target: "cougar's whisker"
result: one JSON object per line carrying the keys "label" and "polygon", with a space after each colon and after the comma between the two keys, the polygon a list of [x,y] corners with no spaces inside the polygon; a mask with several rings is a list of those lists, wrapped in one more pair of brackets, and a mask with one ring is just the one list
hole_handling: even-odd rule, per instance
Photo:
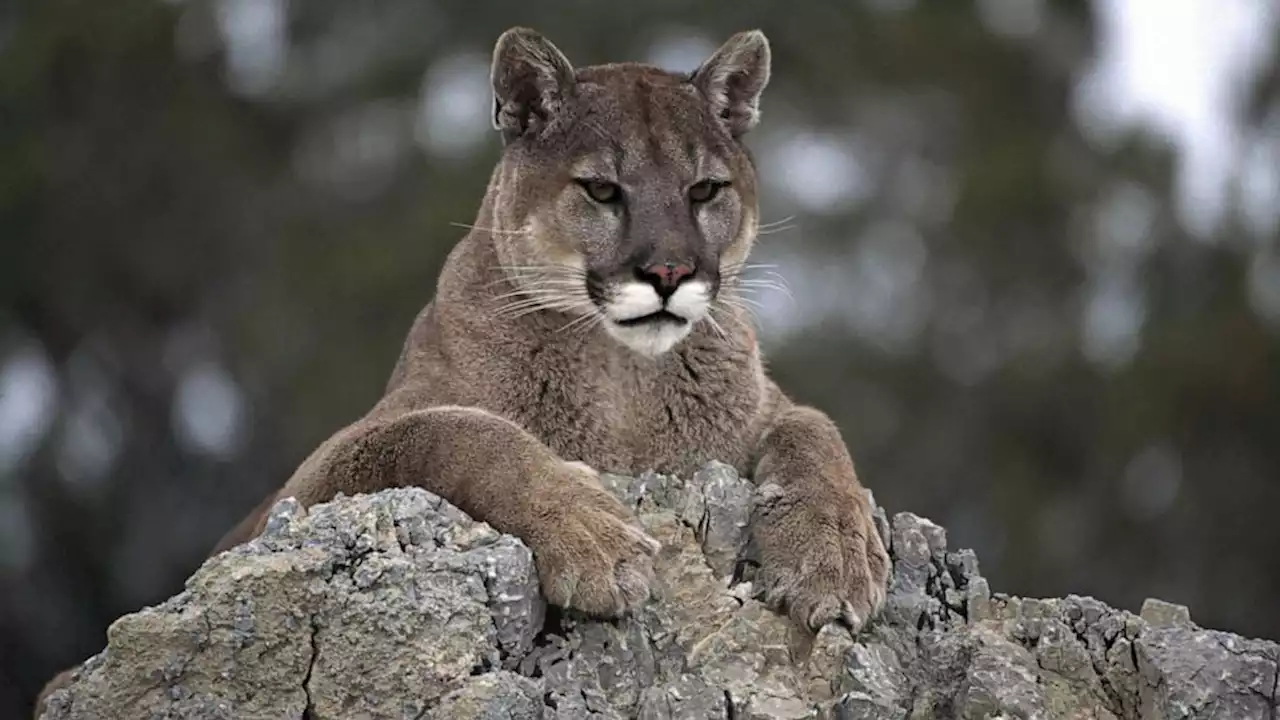
{"label": "cougar's whisker", "polygon": [[740,275],[746,272],[761,270],[776,270],[779,266],[775,264],[755,263],[746,263],[744,262],[726,266],[721,274],[730,275]]}
{"label": "cougar's whisker", "polygon": [[784,217],[778,220],[759,224],[756,228],[763,229],[783,225],[795,219],[795,214]]}
{"label": "cougar's whisker", "polygon": [[773,228],[757,230],[757,235],[764,236],[783,232],[797,228],[799,225],[783,225]]}
{"label": "cougar's whisker", "polygon": [[507,312],[500,316],[501,319],[509,320],[513,320],[521,318],[537,313],[548,311],[564,309],[562,307],[554,305],[540,304],[538,305],[515,309]]}
{"label": "cougar's whisker", "polygon": [[747,264],[743,263],[724,267],[721,272],[721,280],[753,279],[749,275],[757,271],[764,270],[764,275],[778,275],[774,269],[779,266],[770,264]]}
{"label": "cougar's whisker", "polygon": [[521,235],[527,235],[529,231],[523,230],[507,230],[489,227],[480,226],[466,223],[454,222],[450,222],[449,225],[470,230],[476,230],[493,234],[510,235],[516,236]]}
{"label": "cougar's whisker", "polygon": [[570,265],[549,264],[545,265],[495,265],[491,267],[502,270],[515,271],[525,270],[534,271],[552,271],[556,270],[569,271],[576,273],[585,274],[585,269]]}
{"label": "cougar's whisker", "polygon": [[728,336],[723,327],[715,318],[714,305],[708,312],[705,318],[712,329],[722,340],[727,340]]}
{"label": "cougar's whisker", "polygon": [[557,265],[544,265],[510,266],[495,265],[490,267],[498,272],[500,276],[482,286],[487,288],[505,283],[530,287],[555,286],[569,288],[575,288],[583,284],[586,278],[585,270],[573,266]]}
{"label": "cougar's whisker", "polygon": [[561,287],[555,287],[535,287],[523,288],[494,296],[494,299],[502,299],[520,296],[527,296],[548,295],[557,294],[561,295],[566,294],[571,294]]}
{"label": "cougar's whisker", "polygon": [[565,331],[581,325],[585,323],[589,324],[600,319],[600,313],[596,312],[586,313],[579,317],[562,326],[556,330],[557,333]]}
{"label": "cougar's whisker", "polygon": [[726,286],[732,289],[753,292],[757,292],[763,290],[775,290],[791,297],[790,289],[783,285],[774,282],[760,281],[739,281],[741,282]]}
{"label": "cougar's whisker", "polygon": [[566,302],[581,302],[581,299],[561,293],[545,293],[531,296],[521,297],[520,299],[512,300],[500,306],[497,310],[507,310],[542,304],[542,305]]}
{"label": "cougar's whisker", "polygon": [[510,293],[493,298],[497,300],[507,300],[511,303],[519,303],[539,301],[568,300],[581,301],[588,298],[585,293],[574,293],[551,289],[543,290],[525,290],[518,293]]}
{"label": "cougar's whisker", "polygon": [[760,326],[760,318],[755,308],[742,302],[743,298],[739,297],[725,296],[721,299],[725,305],[739,310],[750,316],[754,324]]}
{"label": "cougar's whisker", "polygon": [[733,301],[748,304],[757,308],[763,309],[763,304],[756,299],[747,297],[742,295],[730,295],[726,297]]}

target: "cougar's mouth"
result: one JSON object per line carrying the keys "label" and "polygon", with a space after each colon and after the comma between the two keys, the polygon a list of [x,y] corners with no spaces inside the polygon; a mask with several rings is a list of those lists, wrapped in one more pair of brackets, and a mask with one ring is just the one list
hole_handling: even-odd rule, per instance
{"label": "cougar's mouth", "polygon": [[625,327],[635,327],[653,324],[665,324],[667,323],[679,325],[687,324],[689,321],[685,318],[669,311],[664,308],[652,313],[637,317],[620,320],[613,320],[617,325]]}
{"label": "cougar's mouth", "polygon": [[695,324],[708,313],[712,295],[710,284],[701,278],[683,281],[674,291],[658,288],[648,282],[627,281],[606,285],[601,281],[592,297],[604,316],[603,329],[618,342],[643,355],[654,357],[665,353],[690,334]]}

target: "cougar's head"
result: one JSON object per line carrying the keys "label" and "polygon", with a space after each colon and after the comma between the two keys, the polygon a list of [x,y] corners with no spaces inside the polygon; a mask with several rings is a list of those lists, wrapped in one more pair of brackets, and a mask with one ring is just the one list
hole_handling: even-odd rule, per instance
{"label": "cougar's head", "polygon": [[757,191],[753,162],[740,140],[758,121],[758,101],[770,75],[770,50],[765,36],[757,31],[735,34],[694,73],[678,74],[635,62],[574,68],[558,49],[535,31],[515,27],[498,38],[493,59],[494,124],[504,137],[504,150],[490,190],[497,255],[523,298],[510,305],[524,312],[550,310],[578,316],[569,322],[585,327],[599,323],[614,339],[645,355],[659,355],[673,347],[711,313],[724,279],[742,266],[758,229]]}

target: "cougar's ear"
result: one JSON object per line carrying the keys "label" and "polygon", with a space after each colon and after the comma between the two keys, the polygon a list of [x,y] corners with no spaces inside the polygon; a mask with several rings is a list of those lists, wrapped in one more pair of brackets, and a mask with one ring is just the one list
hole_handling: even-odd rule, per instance
{"label": "cougar's ear", "polygon": [[502,132],[505,141],[510,141],[545,125],[549,118],[559,110],[574,85],[574,71],[570,62],[550,41],[531,29],[516,27],[508,30],[501,35],[495,45],[491,68],[491,82],[493,93],[493,126]]}
{"label": "cougar's ear", "polygon": [[755,126],[759,117],[759,99],[770,78],[771,51],[766,37],[759,29],[735,34],[692,74],[692,82],[710,102],[713,109],[726,125],[732,135],[736,137],[745,133]]}

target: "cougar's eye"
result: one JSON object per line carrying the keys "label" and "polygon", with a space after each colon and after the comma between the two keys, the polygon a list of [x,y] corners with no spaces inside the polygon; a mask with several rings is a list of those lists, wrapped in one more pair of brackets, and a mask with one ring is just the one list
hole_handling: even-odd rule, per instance
{"label": "cougar's eye", "polygon": [[589,179],[583,179],[576,181],[593,201],[603,204],[613,204],[619,202],[622,197],[622,189],[615,183],[605,181]]}
{"label": "cougar's eye", "polygon": [[703,180],[691,186],[688,192],[688,195],[691,202],[698,204],[709,202],[717,196],[722,187],[729,183],[712,180]]}

